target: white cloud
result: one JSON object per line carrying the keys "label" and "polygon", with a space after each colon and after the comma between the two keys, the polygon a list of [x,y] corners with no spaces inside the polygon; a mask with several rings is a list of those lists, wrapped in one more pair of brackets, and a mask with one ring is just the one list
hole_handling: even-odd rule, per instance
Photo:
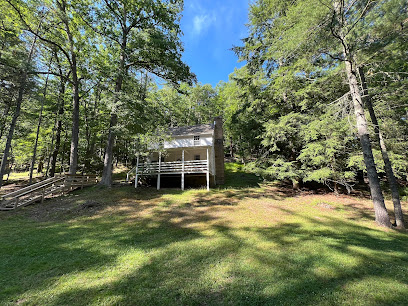
{"label": "white cloud", "polygon": [[199,35],[204,31],[209,28],[212,24],[216,22],[216,18],[215,14],[210,15],[208,14],[204,14],[200,15],[195,15],[193,19],[193,34],[198,35]]}

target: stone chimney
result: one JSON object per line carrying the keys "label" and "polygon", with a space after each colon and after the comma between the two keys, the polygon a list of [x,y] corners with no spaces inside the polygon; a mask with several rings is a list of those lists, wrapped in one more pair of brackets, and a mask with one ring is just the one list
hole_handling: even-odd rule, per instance
{"label": "stone chimney", "polygon": [[223,135],[223,126],[222,117],[220,116],[214,118],[214,140],[215,142],[214,146],[215,156],[215,181],[217,185],[221,185],[224,184],[225,180],[224,169],[224,158]]}

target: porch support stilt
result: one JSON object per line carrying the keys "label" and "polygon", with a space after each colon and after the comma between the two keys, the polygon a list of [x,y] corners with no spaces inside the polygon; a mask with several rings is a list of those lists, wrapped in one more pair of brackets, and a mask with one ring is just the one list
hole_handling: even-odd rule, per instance
{"label": "porch support stilt", "polygon": [[137,188],[138,180],[138,175],[139,159],[139,154],[137,154],[136,170],[135,173],[135,188]]}
{"label": "porch support stilt", "polygon": [[184,174],[185,176],[184,171],[185,171],[184,160],[184,150],[182,150],[182,167],[181,182],[181,190],[184,190],[185,180],[184,182],[185,177]]}
{"label": "porch support stilt", "polygon": [[158,170],[157,185],[157,190],[160,190],[160,178],[161,162],[161,152],[159,152]]}
{"label": "porch support stilt", "polygon": [[209,175],[210,171],[209,162],[209,150],[207,147],[207,169],[206,176],[207,186],[207,190],[211,189],[210,188],[210,180]]}

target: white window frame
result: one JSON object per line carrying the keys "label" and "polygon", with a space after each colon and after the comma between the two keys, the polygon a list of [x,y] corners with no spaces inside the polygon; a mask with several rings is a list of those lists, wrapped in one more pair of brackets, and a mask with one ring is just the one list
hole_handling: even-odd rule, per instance
{"label": "white window frame", "polygon": [[195,135],[194,137],[193,135],[194,146],[199,146],[201,143],[200,137],[199,135]]}

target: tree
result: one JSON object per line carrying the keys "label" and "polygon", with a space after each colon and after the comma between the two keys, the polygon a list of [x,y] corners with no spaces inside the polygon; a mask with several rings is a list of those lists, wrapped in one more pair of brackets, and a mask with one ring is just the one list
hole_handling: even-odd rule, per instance
{"label": "tree", "polygon": [[0,189],[3,183],[3,178],[8,160],[8,156],[9,154],[14,133],[18,118],[19,118],[21,109],[21,105],[23,101],[24,95],[27,89],[27,81],[28,75],[32,65],[32,60],[34,55],[37,39],[37,35],[40,30],[43,19],[40,19],[37,26],[35,31],[33,31],[34,36],[31,37],[32,41],[27,55],[21,63],[21,67],[18,68],[18,94],[15,103],[15,108],[11,123],[10,124],[9,130],[1,162],[0,171]]}
{"label": "tree", "polygon": [[115,133],[118,117],[116,106],[122,94],[124,82],[129,69],[139,70],[143,69],[175,84],[180,81],[192,82],[195,78],[181,59],[182,45],[181,47],[179,20],[182,7],[182,1],[101,1],[95,5],[96,17],[89,16],[83,17],[95,32],[103,36],[106,46],[112,46],[107,50],[112,59],[111,68],[117,73],[113,76],[114,88],[114,98],[115,102],[112,109],[104,160],[104,168],[100,184],[108,187],[111,183],[113,152]]}
{"label": "tree", "polygon": [[[91,46],[84,43],[87,39],[87,31],[80,22],[75,5],[75,1],[57,0],[56,1],[30,2],[27,10],[22,10],[18,3],[11,0],[6,0],[12,7],[19,16],[26,30],[33,34],[43,43],[47,46],[54,49],[62,54],[66,60],[71,72],[69,80],[72,86],[72,103],[73,107],[72,114],[72,127],[70,157],[70,164],[69,173],[75,173],[77,169],[78,161],[79,127],[79,117],[81,76],[80,75],[82,66],[78,60],[88,51],[92,50]],[[47,25],[41,33],[33,30],[32,22],[29,20],[28,11],[34,19],[41,13],[44,17],[44,24]],[[86,60],[82,58],[83,62]]]}
{"label": "tree", "polygon": [[[363,1],[326,1],[318,2],[306,0],[302,1],[290,2],[275,0],[259,0],[251,7],[250,18],[250,26],[251,34],[245,41],[244,47],[235,48],[242,58],[248,60],[249,66],[264,67],[268,73],[275,71],[277,67],[300,67],[306,62],[324,62],[329,58],[344,65],[350,92],[354,108],[357,131],[364,157],[377,223],[384,226],[392,226],[385,206],[369,138],[369,131],[364,111],[362,98],[357,77],[356,53],[361,47],[356,31],[357,27],[377,3],[371,0]],[[365,31],[374,30],[372,26]]]}

